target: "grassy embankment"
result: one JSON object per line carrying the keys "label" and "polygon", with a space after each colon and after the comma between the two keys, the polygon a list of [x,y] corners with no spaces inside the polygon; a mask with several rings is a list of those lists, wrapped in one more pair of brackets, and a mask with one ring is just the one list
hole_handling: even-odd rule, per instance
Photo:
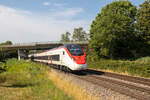
{"label": "grassy embankment", "polygon": [[[4,72],[0,73],[0,100],[74,100],[74,98],[67,95],[61,90],[55,86],[53,82],[50,80],[49,79],[46,73],[47,69],[48,70],[50,69],[44,65],[31,62],[22,61],[18,61],[15,59],[10,59],[12,60],[8,60],[6,64],[7,65],[6,72]],[[0,66],[4,66],[4,64],[0,63]]]}
{"label": "grassy embankment", "polygon": [[150,78],[150,57],[142,57],[144,58],[140,58],[134,61],[131,61],[127,60],[129,61],[125,60],[127,61],[121,60],[110,60],[106,59],[96,60],[90,60],[90,57],[88,60],[88,67],[98,69],[105,71],[115,72],[124,74],[129,75],[135,76],[146,77]]}
{"label": "grassy embankment", "polygon": [[[64,75],[56,73],[58,72],[53,71],[50,73],[49,74],[49,75],[52,81],[60,88],[68,94],[73,96],[78,100],[98,100],[100,99],[93,94],[89,93],[89,91],[88,91],[84,88],[83,88],[84,86],[78,84],[78,85],[71,80],[73,79],[69,79],[69,76],[67,76],[65,77]],[[80,81],[79,82],[80,84]]]}

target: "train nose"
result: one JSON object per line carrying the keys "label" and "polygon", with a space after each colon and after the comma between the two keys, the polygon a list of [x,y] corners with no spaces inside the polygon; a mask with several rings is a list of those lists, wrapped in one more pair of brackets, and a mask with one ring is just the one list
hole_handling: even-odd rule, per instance
{"label": "train nose", "polygon": [[76,57],[76,63],[79,64],[85,64],[86,62],[85,57]]}

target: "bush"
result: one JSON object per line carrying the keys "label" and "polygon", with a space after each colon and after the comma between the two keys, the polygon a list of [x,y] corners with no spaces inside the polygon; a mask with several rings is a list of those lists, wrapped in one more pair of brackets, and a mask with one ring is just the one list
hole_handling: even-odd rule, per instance
{"label": "bush", "polygon": [[0,75],[0,83],[2,83],[6,82],[6,78],[5,75]]}
{"label": "bush", "polygon": [[136,60],[137,63],[146,64],[150,63],[150,57],[143,57]]}
{"label": "bush", "polygon": [[117,60],[103,59],[92,61],[89,59],[88,60],[88,67],[93,68],[105,70],[110,70],[114,72],[121,73],[128,73],[130,75],[137,76],[146,77],[150,77],[150,57],[146,57],[144,58],[138,59],[135,61],[131,61],[127,60],[125,61],[121,60]]}
{"label": "bush", "polygon": [[3,51],[1,49],[0,51],[0,61],[1,63],[4,59],[5,61],[5,56]]}

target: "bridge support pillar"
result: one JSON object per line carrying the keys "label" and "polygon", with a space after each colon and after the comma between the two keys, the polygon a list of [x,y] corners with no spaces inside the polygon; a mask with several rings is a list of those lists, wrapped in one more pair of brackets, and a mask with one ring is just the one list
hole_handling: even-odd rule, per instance
{"label": "bridge support pillar", "polygon": [[20,54],[20,50],[18,48],[18,60],[22,59],[21,58]]}
{"label": "bridge support pillar", "polygon": [[18,49],[18,60],[23,59],[27,59],[28,57],[28,55],[29,51],[27,50],[22,50]]}

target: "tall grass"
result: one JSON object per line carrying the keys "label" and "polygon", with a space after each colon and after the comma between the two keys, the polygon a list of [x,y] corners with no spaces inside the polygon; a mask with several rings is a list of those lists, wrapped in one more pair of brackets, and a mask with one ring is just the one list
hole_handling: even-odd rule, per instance
{"label": "tall grass", "polygon": [[108,70],[113,72],[122,73],[134,76],[147,77],[149,77],[150,79],[150,57],[146,57],[138,59],[134,61],[125,60],[127,61],[121,60],[114,60],[102,59],[95,61],[91,61],[93,60],[88,59],[88,67],[93,68],[104,70]]}
{"label": "tall grass", "polygon": [[50,81],[46,73],[50,68],[48,68],[48,66],[40,64],[37,64],[33,62],[27,62],[23,60],[19,61],[18,61],[15,59],[10,59],[12,60],[8,60],[6,66],[7,64],[6,72],[0,73],[0,100],[39,100],[74,100],[74,98],[67,95],[61,90],[55,86],[51,80]]}
{"label": "tall grass", "polygon": [[63,77],[65,76],[60,74],[60,76],[57,72],[53,71],[50,73],[47,74],[49,75],[51,80],[60,88],[63,90],[68,94],[75,97],[77,100],[99,100],[99,98],[94,95],[93,96],[90,92],[89,94],[89,91],[85,91],[87,90],[82,87],[84,86],[80,86],[74,83],[70,80],[67,79],[69,78]]}

